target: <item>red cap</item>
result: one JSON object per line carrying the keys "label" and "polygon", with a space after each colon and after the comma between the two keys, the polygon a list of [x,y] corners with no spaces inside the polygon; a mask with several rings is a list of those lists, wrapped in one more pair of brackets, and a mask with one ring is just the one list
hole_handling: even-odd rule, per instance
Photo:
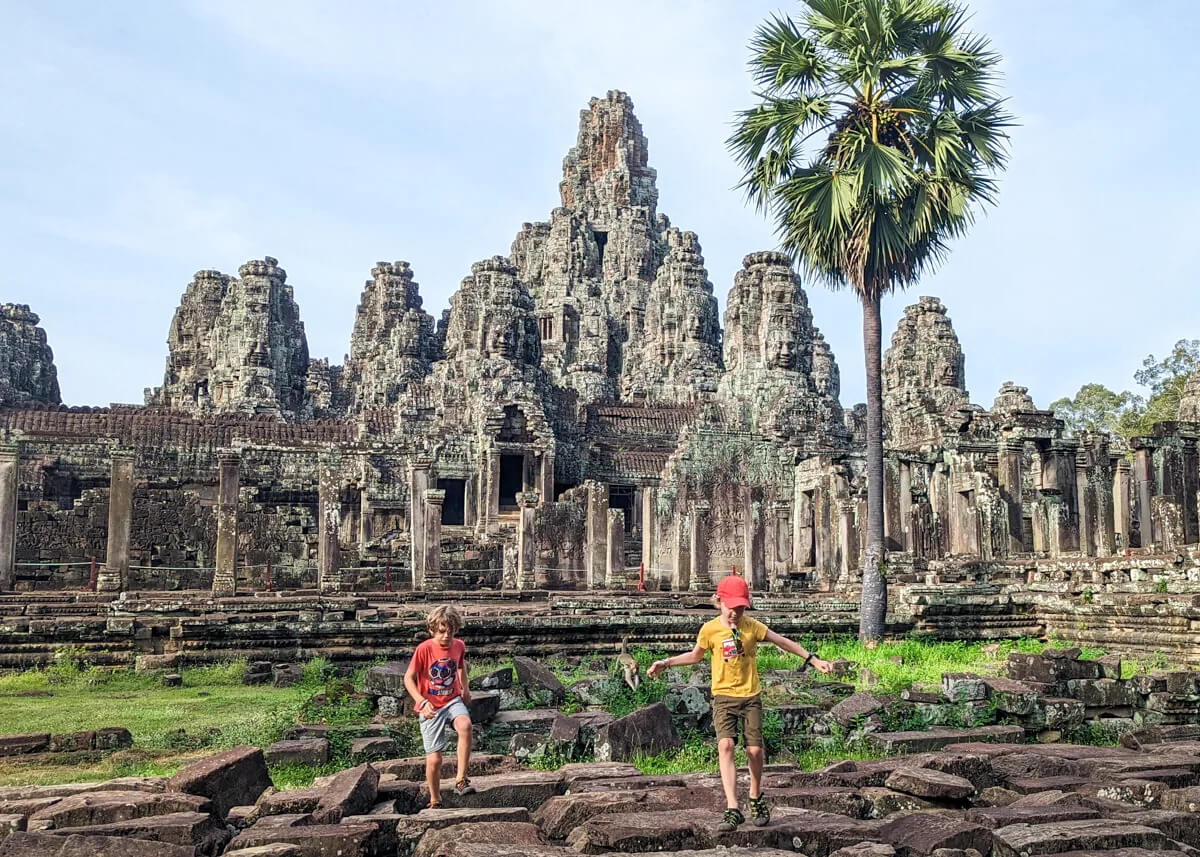
{"label": "red cap", "polygon": [[751,607],[749,587],[743,578],[735,574],[729,574],[718,583],[716,594],[726,607],[733,608],[741,606],[746,607]]}

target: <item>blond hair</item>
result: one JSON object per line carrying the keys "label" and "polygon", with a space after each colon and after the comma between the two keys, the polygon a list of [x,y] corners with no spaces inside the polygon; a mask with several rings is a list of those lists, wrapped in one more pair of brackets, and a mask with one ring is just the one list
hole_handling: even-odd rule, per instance
{"label": "blond hair", "polygon": [[454,637],[462,627],[462,617],[455,607],[451,605],[442,605],[433,609],[427,616],[426,622],[428,630],[432,635],[444,626]]}

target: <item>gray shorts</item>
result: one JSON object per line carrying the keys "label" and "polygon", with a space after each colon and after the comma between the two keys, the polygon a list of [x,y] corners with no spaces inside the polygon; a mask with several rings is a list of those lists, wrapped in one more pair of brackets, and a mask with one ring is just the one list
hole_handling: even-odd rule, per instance
{"label": "gray shorts", "polygon": [[448,743],[446,727],[450,725],[457,716],[469,716],[469,711],[459,696],[455,698],[435,712],[433,718],[419,720],[424,749],[426,754],[441,752]]}

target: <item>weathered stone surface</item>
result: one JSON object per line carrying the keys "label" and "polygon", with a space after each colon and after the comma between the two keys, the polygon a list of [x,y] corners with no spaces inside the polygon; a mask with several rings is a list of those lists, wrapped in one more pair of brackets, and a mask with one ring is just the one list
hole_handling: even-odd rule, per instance
{"label": "weathered stone surface", "polygon": [[597,730],[595,742],[595,757],[598,762],[627,761],[641,754],[655,754],[680,747],[681,743],[668,710],[662,703],[657,703],[617,719]]}
{"label": "weathered stone surface", "polygon": [[222,819],[231,807],[255,803],[271,783],[262,750],[254,747],[238,747],[197,762],[179,771],[166,782],[167,790],[205,797],[211,800],[214,814]]}
{"label": "weathered stone surface", "polygon": [[173,320],[168,338],[169,351],[163,386],[147,393],[147,403],[187,413],[229,413],[264,414],[290,420],[311,418],[312,412],[307,393],[309,358],[304,328],[285,272],[272,257],[247,262],[239,268],[239,279],[213,271],[199,271],[187,288]]}
{"label": "weathered stone surface", "polygon": [[195,848],[199,855],[216,854],[229,837],[224,826],[208,812],[176,812],[113,822],[72,827],[55,828],[55,833],[64,836],[73,834],[87,836],[98,835],[166,843]]}
{"label": "weathered stone surface", "polygon": [[842,728],[847,728],[883,710],[886,703],[886,698],[866,693],[857,693],[839,702],[830,709],[829,714]]}
{"label": "weathered stone surface", "polygon": [[190,794],[150,793],[130,791],[84,793],[65,797],[53,804],[30,815],[27,822],[27,830],[32,832],[112,823],[171,813],[188,813],[207,812],[211,805],[208,798]]}
{"label": "weathered stone surface", "polygon": [[859,788],[859,794],[869,802],[869,818],[881,819],[899,812],[911,812],[929,808],[933,806],[929,801],[881,787],[868,787]]}
{"label": "weathered stone surface", "polygon": [[927,752],[960,743],[977,742],[1018,743],[1024,739],[1024,731],[1021,727],[996,725],[963,729],[933,729],[925,731],[916,731],[889,733],[883,732],[869,734],[866,739],[874,746],[886,753]]}
{"label": "weathered stone surface", "polygon": [[1019,857],[1023,855],[1056,854],[1066,852],[1088,850],[1107,850],[1131,847],[1159,850],[1167,847],[1169,840],[1163,833],[1150,827],[1105,819],[1091,819],[1035,825],[1015,824],[994,830],[996,853],[1002,857]]}
{"label": "weathered stone surface", "polygon": [[472,722],[478,724],[485,724],[491,721],[500,711],[500,694],[496,691],[476,691],[471,693],[471,700],[468,707]]}
{"label": "weathered stone surface", "polygon": [[195,857],[195,848],[143,840],[104,836],[77,835],[61,836],[52,834],[15,832],[0,842],[0,857]]}
{"label": "weathered stone surface", "polygon": [[373,823],[314,824],[295,827],[280,827],[261,822],[240,833],[227,845],[226,854],[237,854],[239,849],[282,843],[292,844],[297,847],[298,857],[371,857],[375,854],[379,828]]}
{"label": "weathered stone surface", "polygon": [[364,678],[364,693],[375,696],[392,696],[404,700],[408,699],[407,693],[404,683],[404,677],[407,667],[407,663],[392,662],[385,664],[373,666],[368,669]]}
{"label": "weathered stone surface", "polygon": [[396,752],[396,743],[391,737],[367,736],[352,740],[350,750],[351,762],[355,764],[372,761],[386,759],[394,756]]}
{"label": "weathered stone surface", "polygon": [[39,325],[40,318],[25,304],[4,303],[0,307],[0,406],[22,406],[32,404],[59,404],[61,400],[56,369],[45,331]]}
{"label": "weathered stone surface", "polygon": [[474,690],[494,690],[512,688],[513,674],[512,668],[507,666],[493,671],[487,674],[474,677],[469,682],[469,689]]}
{"label": "weathered stone surface", "polygon": [[930,855],[940,848],[974,849],[982,854],[990,854],[992,847],[992,834],[987,828],[962,819],[929,812],[917,812],[885,821],[878,831],[878,837],[894,846],[899,855]]}
{"label": "weathered stone surface", "polygon": [[310,739],[284,740],[274,743],[263,751],[264,759],[267,764],[293,764],[315,766],[322,765],[328,762],[330,749],[328,740],[323,738],[312,738]]}
{"label": "weathered stone surface", "polygon": [[551,797],[562,792],[565,786],[562,774],[556,771],[522,771],[484,776],[472,776],[472,783],[476,789],[476,793],[460,796],[453,793],[453,782],[442,781],[442,803],[448,807],[523,807],[534,810]]}
{"label": "weathered stone surface", "polygon": [[956,801],[965,799],[975,793],[975,787],[969,780],[946,773],[924,768],[905,767],[894,770],[885,780],[885,787],[900,792],[928,799]]}
{"label": "weathered stone surface", "polygon": [[471,843],[485,843],[495,845],[511,845],[531,847],[550,844],[548,839],[534,824],[526,822],[492,821],[473,821],[470,822],[432,830],[423,835],[413,853],[413,857],[457,857],[457,845]]}
{"label": "weathered stone surface", "polygon": [[516,672],[518,682],[529,694],[543,692],[549,695],[551,701],[555,703],[561,702],[565,698],[566,690],[553,672],[535,660],[522,656],[514,656],[513,665]]}
{"label": "weathered stone surface", "polygon": [[363,814],[375,804],[379,781],[379,773],[368,763],[341,772],[333,776],[330,782],[323,790],[312,813],[314,825],[336,824],[343,816]]}

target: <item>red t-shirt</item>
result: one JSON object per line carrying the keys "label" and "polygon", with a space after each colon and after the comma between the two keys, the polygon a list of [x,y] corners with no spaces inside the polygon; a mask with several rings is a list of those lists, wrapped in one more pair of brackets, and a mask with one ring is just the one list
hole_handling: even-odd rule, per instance
{"label": "red t-shirt", "polygon": [[[431,638],[419,644],[414,652],[411,664],[421,697],[430,701],[435,709],[439,709],[463,693],[458,672],[465,662],[465,644],[459,639],[453,639],[449,647],[442,647]],[[414,706],[414,711],[419,711],[421,706]]]}

